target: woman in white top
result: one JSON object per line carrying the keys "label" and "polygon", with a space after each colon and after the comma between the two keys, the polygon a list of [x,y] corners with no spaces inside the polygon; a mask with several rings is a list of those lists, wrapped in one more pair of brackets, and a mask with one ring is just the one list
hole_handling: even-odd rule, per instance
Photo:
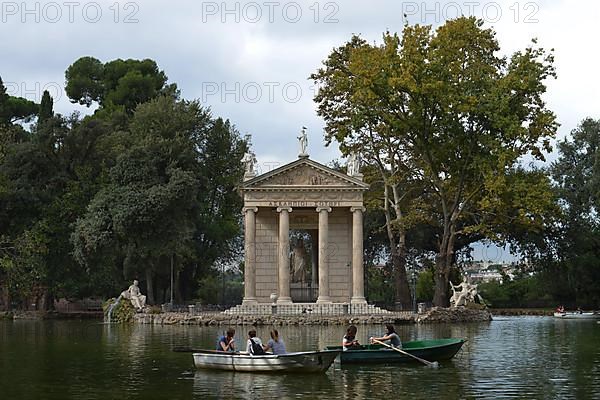
{"label": "woman in white top", "polygon": [[248,332],[248,338],[246,352],[251,355],[264,355],[265,353],[263,349],[263,345],[261,339],[257,337],[256,336],[256,330],[252,330]]}

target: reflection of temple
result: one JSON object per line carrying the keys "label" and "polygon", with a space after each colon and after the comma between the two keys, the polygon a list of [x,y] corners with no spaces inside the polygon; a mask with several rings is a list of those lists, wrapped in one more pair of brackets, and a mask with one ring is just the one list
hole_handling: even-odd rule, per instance
{"label": "reflection of temple", "polygon": [[[298,160],[259,176],[247,173],[241,189],[244,199],[245,229],[245,286],[244,305],[270,303],[270,294],[277,293],[277,304],[284,305],[296,302],[315,302],[319,304],[342,303],[365,304],[363,268],[363,192],[368,189],[360,174],[349,176],[311,160],[306,156],[300,156]],[[302,271],[298,268],[303,261]],[[299,254],[306,251],[305,257]]]}

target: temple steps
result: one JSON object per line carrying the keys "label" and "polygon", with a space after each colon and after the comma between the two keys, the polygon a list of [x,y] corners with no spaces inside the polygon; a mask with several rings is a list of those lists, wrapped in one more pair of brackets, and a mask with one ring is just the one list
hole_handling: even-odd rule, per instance
{"label": "temple steps", "polygon": [[389,311],[370,304],[329,303],[329,304],[304,303],[282,304],[260,303],[256,304],[245,304],[237,305],[227,310],[223,311],[223,314],[230,315],[330,315],[379,315],[394,314]]}

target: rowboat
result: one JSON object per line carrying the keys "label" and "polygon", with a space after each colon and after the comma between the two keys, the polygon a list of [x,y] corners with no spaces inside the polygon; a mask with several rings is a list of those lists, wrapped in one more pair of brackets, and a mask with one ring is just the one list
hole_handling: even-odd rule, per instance
{"label": "rowboat", "polygon": [[279,355],[270,354],[253,356],[246,353],[231,353],[205,350],[201,350],[193,353],[195,368],[247,372],[323,372],[327,370],[341,351],[341,349],[337,350],[310,351],[304,352],[296,352]]}
{"label": "rowboat", "polygon": [[[414,362],[414,359],[401,353],[377,344],[369,344],[371,345],[359,346],[341,352],[340,360],[342,364],[394,363]],[[448,339],[426,340],[402,342],[402,350],[420,358],[430,361],[438,361],[451,359],[461,348],[466,340],[450,338]],[[327,346],[327,350],[342,350],[342,346]]]}
{"label": "rowboat", "polygon": [[593,312],[554,312],[554,317],[556,318],[567,319],[593,319],[600,318],[600,314]]}

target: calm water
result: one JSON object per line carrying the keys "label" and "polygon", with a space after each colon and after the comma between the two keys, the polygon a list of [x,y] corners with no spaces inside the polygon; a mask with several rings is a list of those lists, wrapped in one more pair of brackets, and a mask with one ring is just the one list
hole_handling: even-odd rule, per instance
{"label": "calm water", "polygon": [[[194,371],[190,354],[171,352],[172,346],[188,346],[213,348],[222,328],[198,327],[117,326],[90,322],[55,321],[51,322],[0,322],[0,399],[205,399],[220,398],[265,399],[311,398],[376,399],[418,398],[431,399],[496,398],[577,399],[600,399],[600,325],[593,321],[575,321],[555,320],[549,317],[496,318],[492,323],[430,326],[398,326],[399,334],[405,340],[421,338],[463,337],[469,340],[454,360],[441,363],[441,368],[435,370],[417,364],[402,366],[343,367],[337,362],[326,374],[296,375],[266,375],[222,372]],[[344,327],[281,327],[280,332],[290,351],[315,349],[340,342]],[[359,326],[359,340],[365,343],[370,335],[382,333],[380,326]],[[269,327],[258,327],[259,336],[267,339]],[[236,337],[244,337],[249,327],[238,327]]]}

